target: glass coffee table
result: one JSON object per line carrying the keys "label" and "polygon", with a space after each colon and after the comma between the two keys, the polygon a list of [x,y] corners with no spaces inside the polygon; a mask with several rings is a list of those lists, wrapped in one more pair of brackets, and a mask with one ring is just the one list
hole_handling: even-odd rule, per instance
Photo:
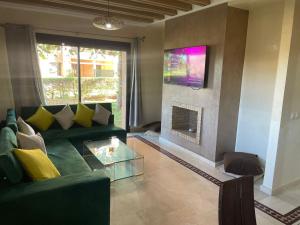
{"label": "glass coffee table", "polygon": [[84,142],[84,152],[83,156],[90,167],[94,170],[100,169],[104,170],[106,175],[113,181],[134,176],[141,175],[144,173],[144,156],[136,152],[124,143],[117,138],[113,137],[113,138],[105,140],[95,141],[90,141]]}

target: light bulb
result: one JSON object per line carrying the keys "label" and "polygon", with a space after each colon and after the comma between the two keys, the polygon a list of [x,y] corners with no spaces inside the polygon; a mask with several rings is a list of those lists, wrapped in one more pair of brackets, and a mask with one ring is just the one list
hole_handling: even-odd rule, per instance
{"label": "light bulb", "polygon": [[124,22],[123,21],[118,19],[119,18],[104,16],[98,16],[100,17],[96,17],[93,21],[93,25],[98,28],[106,30],[116,30],[120,29],[124,26]]}
{"label": "light bulb", "polygon": [[108,29],[112,28],[112,24],[110,23],[106,23],[105,27],[106,25],[106,29],[107,27]]}

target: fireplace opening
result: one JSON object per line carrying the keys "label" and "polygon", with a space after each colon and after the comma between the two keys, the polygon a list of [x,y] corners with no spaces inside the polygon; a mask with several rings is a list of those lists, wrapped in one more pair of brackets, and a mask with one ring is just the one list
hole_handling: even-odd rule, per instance
{"label": "fireplace opening", "polygon": [[191,137],[196,139],[199,127],[198,126],[198,111],[193,110],[180,107],[176,106],[172,106],[172,130],[182,134],[183,135]]}

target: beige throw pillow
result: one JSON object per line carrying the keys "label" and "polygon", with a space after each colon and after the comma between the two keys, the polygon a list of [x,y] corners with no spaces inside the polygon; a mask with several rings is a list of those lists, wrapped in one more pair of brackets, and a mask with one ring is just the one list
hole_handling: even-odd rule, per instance
{"label": "beige throw pillow", "polygon": [[98,123],[103,125],[107,125],[108,124],[111,113],[111,112],[106,109],[100,104],[96,104],[94,118],[93,116],[93,121],[94,121]]}
{"label": "beige throw pillow", "polygon": [[33,128],[28,124],[20,117],[18,117],[17,122],[18,127],[20,132],[25,134],[28,135],[35,135],[35,132]]}
{"label": "beige throw pillow", "polygon": [[62,110],[54,115],[55,118],[62,127],[64,130],[68,130],[73,124],[74,123],[73,118],[74,120],[74,114],[70,106],[68,105],[66,105]]}
{"label": "beige throw pillow", "polygon": [[34,135],[29,135],[19,132],[18,131],[16,135],[17,137],[18,143],[20,148],[28,150],[35,149],[40,149],[46,154],[47,154],[46,147],[44,141],[44,140],[40,134],[41,133],[38,133]]}

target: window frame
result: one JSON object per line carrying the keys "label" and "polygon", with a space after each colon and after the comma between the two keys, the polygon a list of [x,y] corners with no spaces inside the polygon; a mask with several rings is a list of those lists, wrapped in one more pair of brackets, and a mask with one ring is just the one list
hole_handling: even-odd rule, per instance
{"label": "window frame", "polygon": [[105,40],[86,38],[81,37],[67,36],[52,34],[40,33],[36,33],[36,40],[37,44],[45,44],[62,45],[66,45],[78,48],[77,49],[77,65],[78,87],[78,102],[81,102],[82,98],[81,97],[81,82],[80,59],[80,48],[95,48],[107,50],[123,51],[126,52],[126,72],[127,70],[126,77],[126,119],[125,117],[126,123],[126,130],[129,131],[129,109],[130,105],[129,101],[130,97],[131,65],[131,42],[123,42],[117,41]]}

